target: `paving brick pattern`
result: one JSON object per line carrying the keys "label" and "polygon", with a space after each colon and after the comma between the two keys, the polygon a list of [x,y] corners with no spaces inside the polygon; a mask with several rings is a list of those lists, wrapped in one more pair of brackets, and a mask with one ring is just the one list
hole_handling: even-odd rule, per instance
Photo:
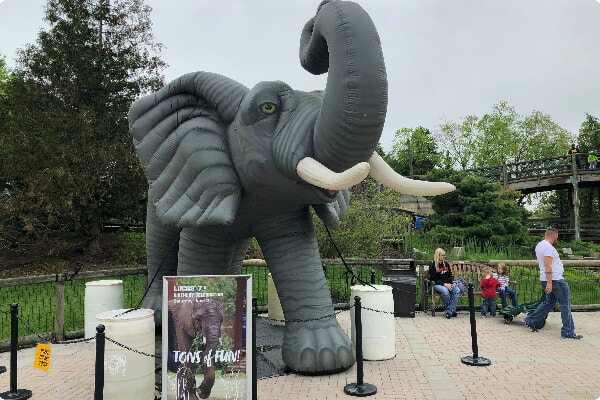
{"label": "paving brick pattern", "polygon": [[[531,332],[516,319],[510,324],[505,324],[501,318],[476,318],[478,355],[491,360],[491,365],[485,367],[464,365],[460,357],[473,355],[469,313],[463,310],[457,318],[447,319],[440,313],[435,317],[418,312],[415,318],[396,318],[396,357],[387,361],[364,361],[364,382],[377,386],[377,393],[369,399],[438,399],[443,400],[466,399],[600,399],[600,312],[581,312],[573,314],[577,332],[585,336],[580,340],[560,339],[560,313],[551,313],[544,328],[536,333]],[[94,388],[94,343],[89,343],[52,345],[52,361],[50,373],[32,368],[35,349],[19,350],[18,387],[33,391],[32,399],[92,399]],[[336,375],[313,377],[292,374],[258,380],[258,398],[262,400],[293,399],[351,399],[343,390],[345,384],[357,382],[355,366],[347,371]],[[344,311],[337,316],[343,328],[350,332],[350,312]],[[9,372],[0,375],[0,393],[10,389]],[[0,365],[9,367],[9,353],[0,353]]]}

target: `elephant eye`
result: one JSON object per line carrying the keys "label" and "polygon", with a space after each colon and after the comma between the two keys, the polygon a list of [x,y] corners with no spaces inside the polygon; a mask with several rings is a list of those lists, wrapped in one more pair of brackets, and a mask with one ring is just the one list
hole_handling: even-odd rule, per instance
{"label": "elephant eye", "polygon": [[277,105],[271,102],[268,102],[261,104],[260,107],[261,112],[267,115],[271,115],[275,113],[277,110]]}

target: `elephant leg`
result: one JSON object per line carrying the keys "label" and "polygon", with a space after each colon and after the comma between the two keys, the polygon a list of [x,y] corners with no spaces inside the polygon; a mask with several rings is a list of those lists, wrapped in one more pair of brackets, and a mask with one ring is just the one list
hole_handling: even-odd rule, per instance
{"label": "elephant leg", "polygon": [[196,393],[196,380],[193,371],[187,363],[184,366],[180,367],[177,373],[177,391],[176,400],[198,400]]}
{"label": "elephant leg", "polygon": [[242,263],[244,259],[248,249],[251,243],[251,238],[236,242],[233,253],[233,256],[231,264],[229,268],[228,275],[240,275],[241,273]]}
{"label": "elephant leg", "polygon": [[163,277],[176,275],[177,271],[177,266],[179,229],[164,226],[158,219],[153,201],[149,198],[147,209],[146,248],[147,256],[149,289],[144,299],[142,307],[154,310],[154,316],[156,327],[162,326],[162,291]]}
{"label": "elephant leg", "polygon": [[265,227],[257,237],[276,286],[286,321],[282,351],[283,360],[287,366],[300,373],[309,374],[326,374],[342,371],[352,366],[356,360],[351,341],[336,320],[329,290],[322,267],[310,214],[307,208],[270,222],[271,227]]}
{"label": "elephant leg", "polygon": [[177,276],[194,275],[222,275],[227,273],[232,261],[234,248],[237,242],[224,233],[222,229],[200,228],[186,228],[181,231],[179,243],[179,251],[177,271]]}
{"label": "elephant leg", "polygon": [[[209,397],[215,382],[216,377],[215,376],[214,366],[211,361],[210,367],[204,360],[202,366],[203,376],[203,380],[198,388],[200,393],[199,394],[200,398],[205,399]],[[213,356],[215,352],[214,350],[211,353]],[[207,354],[207,350],[205,354]]]}

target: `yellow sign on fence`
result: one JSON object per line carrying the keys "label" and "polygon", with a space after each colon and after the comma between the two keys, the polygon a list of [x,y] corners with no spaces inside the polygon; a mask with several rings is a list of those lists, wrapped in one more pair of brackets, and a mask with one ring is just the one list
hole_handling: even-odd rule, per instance
{"label": "yellow sign on fence", "polygon": [[45,371],[49,371],[50,365],[51,349],[50,345],[38,343],[35,356],[34,363],[34,367]]}

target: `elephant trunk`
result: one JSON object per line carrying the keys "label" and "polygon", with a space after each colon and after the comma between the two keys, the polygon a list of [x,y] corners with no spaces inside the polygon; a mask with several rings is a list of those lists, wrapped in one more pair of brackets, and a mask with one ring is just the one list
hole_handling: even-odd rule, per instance
{"label": "elephant trunk", "polygon": [[300,55],[301,63],[306,70],[314,74],[329,73],[320,114],[316,122],[313,140],[314,158],[336,172],[341,172],[360,162],[367,161],[373,153],[379,140],[384,125],[387,106],[387,81],[384,61],[379,37],[375,27],[368,14],[358,4],[342,1],[323,1],[320,6],[315,17],[305,25],[301,38]]}

